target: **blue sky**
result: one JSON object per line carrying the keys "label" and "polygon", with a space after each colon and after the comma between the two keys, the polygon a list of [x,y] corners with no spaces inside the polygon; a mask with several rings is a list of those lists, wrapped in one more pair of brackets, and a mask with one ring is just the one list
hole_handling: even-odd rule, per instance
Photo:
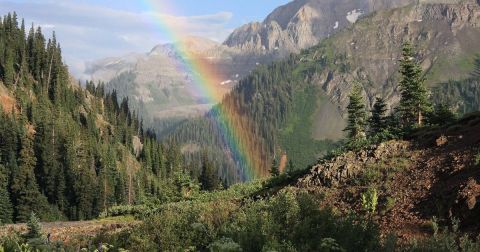
{"label": "blue sky", "polygon": [[[86,62],[111,56],[118,56],[132,52],[146,52],[159,43],[169,42],[172,38],[167,36],[154,17],[162,17],[161,19],[178,25],[184,33],[205,37],[222,42],[234,28],[251,21],[261,21],[275,8],[290,1],[288,0],[136,0],[106,0],[102,1],[86,0],[0,0],[0,13],[4,14],[15,10],[20,18],[24,18],[27,24],[34,23],[41,26],[44,32],[49,35],[55,30],[58,39],[61,44],[65,60],[72,72],[78,77],[82,77]],[[148,2],[155,2],[153,10]]]}

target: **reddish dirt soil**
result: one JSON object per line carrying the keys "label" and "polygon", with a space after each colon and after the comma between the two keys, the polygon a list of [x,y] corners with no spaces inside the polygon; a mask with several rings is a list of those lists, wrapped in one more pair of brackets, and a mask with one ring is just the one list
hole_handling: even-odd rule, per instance
{"label": "reddish dirt soil", "polygon": [[[403,241],[425,237],[432,234],[432,218],[437,218],[441,225],[450,225],[454,217],[460,221],[460,230],[478,235],[480,228],[478,224],[480,220],[480,165],[476,159],[480,152],[480,113],[466,118],[455,125],[440,129],[420,131],[413,135],[408,148],[404,153],[397,153],[381,164],[387,168],[395,166],[397,158],[407,163],[404,168],[394,171],[382,171],[380,182],[375,183],[378,193],[378,205],[376,213],[371,216],[374,221],[379,224],[382,234],[394,233]],[[362,205],[361,196],[368,186],[357,184],[361,173],[348,181],[344,181],[340,186],[329,188],[322,186],[311,186],[306,189],[321,195],[325,198],[322,204],[344,213],[351,211],[367,214]],[[356,160],[360,165],[362,161]]]}

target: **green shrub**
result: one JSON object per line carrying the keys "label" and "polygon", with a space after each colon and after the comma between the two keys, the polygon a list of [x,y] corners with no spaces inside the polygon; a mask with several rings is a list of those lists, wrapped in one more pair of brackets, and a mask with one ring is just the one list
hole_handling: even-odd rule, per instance
{"label": "green shrub", "polygon": [[242,249],[239,244],[238,244],[231,239],[229,238],[221,238],[221,239],[214,242],[208,246],[209,251],[212,252],[240,252],[243,250]]}
{"label": "green shrub", "polygon": [[321,240],[320,245],[320,251],[329,252],[346,252],[346,250],[340,247],[336,240],[331,238],[325,238]]}
{"label": "green shrub", "polygon": [[480,151],[479,153],[475,155],[474,160],[474,162],[476,166],[480,166]]}
{"label": "green shrub", "polygon": [[360,185],[367,186],[372,184],[375,183],[382,178],[382,176],[381,167],[375,166],[367,166],[363,171],[361,175],[356,182]]}
{"label": "green shrub", "polygon": [[467,235],[461,234],[459,231],[459,221],[454,219],[453,221],[451,231],[447,228],[440,230],[435,219],[431,222],[434,230],[434,235],[431,237],[420,242],[414,242],[404,250],[409,251],[434,251],[457,252],[473,252],[480,251],[480,236],[476,237],[476,239],[473,239]]}
{"label": "green shrub", "polygon": [[42,237],[43,233],[42,234],[42,229],[38,218],[35,213],[32,212],[27,223],[27,230],[28,230],[25,236],[28,239],[37,239]]}
{"label": "green shrub", "polygon": [[370,187],[366,192],[362,193],[362,205],[363,207],[368,213],[373,214],[377,211],[376,210],[378,204],[378,200],[377,189],[372,187]]}
{"label": "green shrub", "polygon": [[286,188],[271,198],[257,200],[243,199],[239,205],[236,200],[222,199],[207,202],[195,201],[189,201],[167,204],[159,208],[158,212],[147,218],[143,224],[133,230],[121,232],[110,237],[102,237],[102,241],[108,242],[116,246],[143,251],[190,251],[194,250],[207,251],[283,251],[338,251],[375,250],[380,248],[378,232],[376,226],[366,220],[353,216],[338,216],[328,209],[321,209],[317,198],[305,192],[299,192],[294,189]]}

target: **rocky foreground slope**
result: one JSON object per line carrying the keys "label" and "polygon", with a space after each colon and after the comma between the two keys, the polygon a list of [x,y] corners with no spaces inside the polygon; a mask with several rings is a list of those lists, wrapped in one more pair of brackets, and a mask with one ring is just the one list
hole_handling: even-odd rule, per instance
{"label": "rocky foreground slope", "polygon": [[325,160],[312,167],[308,173],[295,182],[295,186],[320,195],[323,199],[322,204],[326,207],[331,207],[345,214],[352,210],[358,213],[367,213],[362,202],[362,195],[374,189],[378,197],[378,205],[372,214],[373,220],[379,224],[384,235],[392,231],[405,240],[425,236],[432,231],[432,219],[437,218],[443,225],[451,224],[451,219],[459,219],[462,230],[476,233],[480,230],[478,224],[480,213],[480,113],[467,116],[456,124],[438,129],[428,129],[417,131],[409,141],[391,141],[356,152],[349,152],[329,160]]}

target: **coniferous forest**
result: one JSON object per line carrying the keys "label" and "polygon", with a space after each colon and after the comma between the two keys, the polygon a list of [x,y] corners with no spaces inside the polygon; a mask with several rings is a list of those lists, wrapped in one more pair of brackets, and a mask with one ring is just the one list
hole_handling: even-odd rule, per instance
{"label": "coniferous forest", "polygon": [[25,222],[33,211],[43,220],[73,220],[90,219],[112,206],[144,202],[150,198],[161,199],[180,197],[181,187],[188,186],[189,174],[181,169],[181,159],[178,148],[173,144],[168,146],[159,144],[153,132],[142,128],[142,122],[134,111],[129,110],[128,99],[119,100],[115,91],[107,93],[104,87],[87,81],[85,89],[71,77],[62,59],[61,49],[53,33],[50,38],[45,37],[40,28],[29,27],[13,13],[3,17],[0,23],[0,94],[1,100],[0,121],[0,223]]}

